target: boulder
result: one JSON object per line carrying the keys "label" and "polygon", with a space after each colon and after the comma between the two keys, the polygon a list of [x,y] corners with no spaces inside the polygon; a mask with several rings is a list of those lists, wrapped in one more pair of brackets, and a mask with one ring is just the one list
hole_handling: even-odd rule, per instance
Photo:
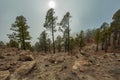
{"label": "boulder", "polygon": [[120,59],[117,59],[118,62],[120,62]]}
{"label": "boulder", "polygon": [[64,62],[65,59],[63,55],[62,57],[60,57],[56,58],[55,63],[56,64]]}
{"label": "boulder", "polygon": [[17,80],[24,76],[30,72],[31,72],[34,67],[36,63],[35,61],[26,61],[28,62],[23,62],[21,66],[15,70],[16,71],[12,74],[10,79],[13,80]]}
{"label": "boulder", "polygon": [[76,61],[72,67],[72,68],[76,70],[76,68],[77,70],[80,65],[80,63]]}
{"label": "boulder", "polygon": [[10,64],[5,62],[6,63],[2,62],[4,63],[0,63],[0,70],[9,70],[10,66]]}
{"label": "boulder", "polygon": [[4,59],[6,57],[0,54],[0,59]]}
{"label": "boulder", "polygon": [[90,54],[84,51],[81,51],[81,54],[86,57],[89,57],[90,55]]}
{"label": "boulder", "polygon": [[56,74],[56,79],[54,80],[80,80],[79,76],[75,73],[71,71],[67,72],[69,73],[62,73]]}
{"label": "boulder", "polygon": [[12,56],[16,55],[16,52],[8,52],[7,51],[6,56]]}
{"label": "boulder", "polygon": [[90,75],[86,74],[87,75],[81,75],[81,79],[79,80],[99,80],[94,77]]}
{"label": "boulder", "polygon": [[90,64],[88,61],[84,60],[80,59],[82,60],[76,60],[73,65],[72,68],[74,70],[79,70],[83,72],[86,70],[86,66],[89,66]]}
{"label": "boulder", "polygon": [[31,52],[28,50],[23,50],[19,51],[20,56],[21,54],[28,55],[32,53],[33,52]]}
{"label": "boulder", "polygon": [[0,71],[0,80],[8,80],[10,77],[10,72],[8,71]]}
{"label": "boulder", "polygon": [[65,56],[61,55],[57,54],[59,55],[54,55],[50,57],[46,57],[45,60],[49,61],[51,63],[56,64],[63,63],[65,60]]}
{"label": "boulder", "polygon": [[31,55],[20,54],[19,57],[19,61],[33,61],[34,59],[35,58]]}

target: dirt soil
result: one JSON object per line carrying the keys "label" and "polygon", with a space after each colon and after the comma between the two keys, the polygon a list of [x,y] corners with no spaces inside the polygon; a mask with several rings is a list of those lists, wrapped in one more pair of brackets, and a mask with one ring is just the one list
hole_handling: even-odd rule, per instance
{"label": "dirt soil", "polygon": [[[25,51],[13,48],[1,48],[0,51],[0,80],[120,80],[120,53],[107,53],[99,55],[99,54],[94,55],[94,54],[88,52],[76,53],[71,55],[66,53],[60,53],[52,54],[46,53],[48,54],[35,52]],[[23,60],[20,60],[21,56],[22,53],[22,55],[24,54],[25,56]],[[33,62],[34,60],[35,64],[30,64],[30,61]],[[14,75],[14,79],[10,77]],[[28,66],[25,66],[26,62]],[[22,77],[20,74],[24,74]],[[18,76],[19,75],[19,77],[15,77]],[[26,57],[27,54],[27,59]],[[23,64],[24,62],[24,66]],[[21,73],[19,74],[17,73]],[[29,55],[31,56],[28,56]]]}

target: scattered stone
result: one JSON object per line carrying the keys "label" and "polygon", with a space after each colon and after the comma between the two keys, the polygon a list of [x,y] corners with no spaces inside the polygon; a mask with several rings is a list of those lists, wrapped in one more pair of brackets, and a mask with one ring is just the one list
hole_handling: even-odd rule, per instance
{"label": "scattered stone", "polygon": [[97,80],[97,79],[90,75],[84,75],[83,74],[82,79],[79,80]]}
{"label": "scattered stone", "polygon": [[8,71],[0,71],[0,80],[9,80],[10,76],[10,72]]}
{"label": "scattered stone", "polygon": [[19,61],[33,61],[34,59],[32,55],[28,55],[22,54],[19,56]]}
{"label": "scattered stone", "polygon": [[11,76],[11,80],[17,80],[22,77],[29,73],[30,71],[31,73],[31,71],[34,67],[36,62],[34,61],[30,61],[26,62],[22,62],[24,63],[18,68],[16,70]]}
{"label": "scattered stone", "polygon": [[45,64],[45,67],[49,67],[49,64]]}
{"label": "scattered stone", "polygon": [[81,54],[86,57],[87,57],[91,56],[87,53],[83,51],[81,51]]}
{"label": "scattered stone", "polygon": [[91,55],[88,59],[91,64],[95,65],[97,61],[98,60],[94,57],[92,56]]}
{"label": "scattered stone", "polygon": [[107,74],[104,74],[103,78],[106,80],[114,80],[114,79],[111,75]]}
{"label": "scattered stone", "polygon": [[21,49],[19,53],[20,55],[25,54],[23,55],[27,54],[27,52],[22,50]]}
{"label": "scattered stone", "polygon": [[60,76],[58,73],[56,76],[56,80],[80,80],[79,75],[78,77],[77,73],[75,73],[71,71],[68,73],[60,73]]}
{"label": "scattered stone", "polygon": [[16,52],[8,52],[7,51],[6,56],[12,56],[16,55]]}
{"label": "scattered stone", "polygon": [[116,74],[120,74],[120,68],[116,68],[112,70],[110,70],[111,73]]}
{"label": "scattered stone", "polygon": [[0,70],[9,70],[10,66],[10,64],[8,63],[3,63],[5,64],[0,64]]}
{"label": "scattered stone", "polygon": [[59,57],[56,59],[56,63],[60,63],[64,62],[65,58],[64,60],[64,57]]}
{"label": "scattered stone", "polygon": [[79,68],[77,67],[81,67],[80,66],[79,62],[75,62],[75,64],[71,67],[76,70],[77,69]]}
{"label": "scattered stone", "polygon": [[[120,54],[118,53],[114,53],[96,54],[90,53],[91,51],[92,50],[87,50],[90,51],[90,52],[86,52],[82,54],[80,54],[76,52],[75,54],[69,55],[68,54],[63,52],[56,54],[50,54],[50,53],[42,55],[42,51],[41,53],[37,53],[39,52],[33,54],[33,52],[21,50],[16,50],[8,48],[9,49],[0,49],[0,55],[3,55],[4,58],[0,59],[0,80],[120,80],[120,70],[119,65],[120,67],[119,61],[120,63]],[[6,72],[5,74],[4,71],[8,71],[8,73]],[[8,78],[5,77],[9,76],[8,77]],[[1,72],[2,70],[3,72]],[[18,61],[19,60],[21,61]],[[7,79],[4,79],[5,78]]]}
{"label": "scattered stone", "polygon": [[120,62],[120,59],[117,59],[118,62]]}
{"label": "scattered stone", "polygon": [[86,70],[86,66],[90,65],[88,64],[90,63],[86,60],[81,60],[83,61],[79,60],[76,60],[73,66],[72,67],[73,70],[81,70],[79,71],[84,72]]}
{"label": "scattered stone", "polygon": [[51,63],[55,63],[55,59],[54,59],[51,58],[47,60]]}
{"label": "scattered stone", "polygon": [[5,57],[6,56],[0,55],[0,59],[4,59]]}

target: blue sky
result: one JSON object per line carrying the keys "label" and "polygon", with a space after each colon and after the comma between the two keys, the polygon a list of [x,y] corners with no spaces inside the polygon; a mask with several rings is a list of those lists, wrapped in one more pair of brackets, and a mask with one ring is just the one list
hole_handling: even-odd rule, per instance
{"label": "blue sky", "polygon": [[[81,31],[79,30],[84,29],[93,28],[100,27],[100,26],[103,22],[107,22],[108,23],[112,22],[112,17],[115,12],[119,9],[120,9],[120,0],[53,0],[56,4],[55,11],[56,13],[54,14],[58,16],[58,18],[57,22],[59,22],[67,11],[68,11],[71,13],[72,17],[70,22],[70,26],[72,31],[71,33],[75,33]],[[49,8],[48,4],[50,0],[0,0],[0,40],[4,41],[5,42],[9,41],[8,37],[5,35],[13,32],[10,31],[11,24],[14,23],[16,16],[22,15],[26,17],[27,21],[27,23],[30,27],[29,31],[32,38],[31,43],[32,41],[32,44],[36,42],[38,37],[39,37],[40,33],[44,30],[43,25],[45,20],[45,16],[47,11]],[[55,34],[58,35],[58,33]]]}

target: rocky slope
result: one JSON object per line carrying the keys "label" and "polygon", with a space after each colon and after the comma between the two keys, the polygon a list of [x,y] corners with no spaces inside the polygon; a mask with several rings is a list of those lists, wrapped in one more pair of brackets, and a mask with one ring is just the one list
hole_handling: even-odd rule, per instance
{"label": "rocky slope", "polygon": [[0,51],[0,80],[120,80],[120,53],[108,53],[100,55],[95,55],[85,52],[81,53],[83,54],[78,53],[71,55],[66,54],[68,53],[63,53],[49,54],[39,53],[27,51],[23,51],[18,49],[12,48],[1,48]]}

